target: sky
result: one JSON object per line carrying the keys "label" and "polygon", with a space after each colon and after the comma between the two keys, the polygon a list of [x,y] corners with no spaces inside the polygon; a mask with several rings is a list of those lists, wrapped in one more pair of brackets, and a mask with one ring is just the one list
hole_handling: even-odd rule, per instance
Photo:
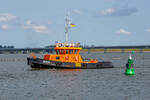
{"label": "sky", "polygon": [[32,48],[43,47],[54,44],[55,41],[64,42],[65,40],[65,18],[67,13],[70,13],[71,22],[77,26],[72,28],[69,31],[69,42],[79,42],[83,45],[107,46],[115,46],[138,45],[150,45],[150,8],[149,3],[150,5],[150,0],[0,0],[0,45],[13,45],[17,48],[24,48],[28,47]]}

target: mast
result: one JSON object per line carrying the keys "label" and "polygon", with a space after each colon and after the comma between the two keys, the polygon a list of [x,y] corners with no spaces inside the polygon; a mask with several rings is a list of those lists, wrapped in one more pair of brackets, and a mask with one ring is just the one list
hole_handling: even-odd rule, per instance
{"label": "mast", "polygon": [[70,26],[71,22],[69,16],[69,14],[67,14],[65,21],[66,21],[65,24],[65,33],[66,37],[65,41],[67,44],[69,36],[68,33]]}

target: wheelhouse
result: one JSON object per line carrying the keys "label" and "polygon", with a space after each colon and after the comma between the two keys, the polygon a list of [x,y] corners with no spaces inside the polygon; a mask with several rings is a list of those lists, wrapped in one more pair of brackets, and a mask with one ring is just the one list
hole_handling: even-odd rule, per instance
{"label": "wheelhouse", "polygon": [[71,43],[70,44],[64,43],[57,43],[55,49],[56,54],[61,54],[59,55],[66,54],[79,54],[81,49],[83,48],[79,47],[80,46],[79,43],[75,44]]}

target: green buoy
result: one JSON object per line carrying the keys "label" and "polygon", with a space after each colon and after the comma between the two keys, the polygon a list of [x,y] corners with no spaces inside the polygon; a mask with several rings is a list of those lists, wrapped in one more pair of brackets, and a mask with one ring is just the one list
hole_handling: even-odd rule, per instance
{"label": "green buoy", "polygon": [[131,54],[128,59],[128,61],[126,65],[125,75],[135,75],[135,71],[133,67],[134,67],[133,58],[132,60]]}

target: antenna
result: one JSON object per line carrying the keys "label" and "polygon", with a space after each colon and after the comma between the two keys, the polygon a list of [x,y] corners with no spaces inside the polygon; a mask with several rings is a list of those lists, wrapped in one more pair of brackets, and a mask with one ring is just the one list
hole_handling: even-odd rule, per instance
{"label": "antenna", "polygon": [[68,42],[68,38],[69,38],[68,34],[68,30],[70,27],[71,21],[69,17],[69,11],[68,13],[65,20],[66,21],[65,26],[65,30],[66,40],[64,41]]}

